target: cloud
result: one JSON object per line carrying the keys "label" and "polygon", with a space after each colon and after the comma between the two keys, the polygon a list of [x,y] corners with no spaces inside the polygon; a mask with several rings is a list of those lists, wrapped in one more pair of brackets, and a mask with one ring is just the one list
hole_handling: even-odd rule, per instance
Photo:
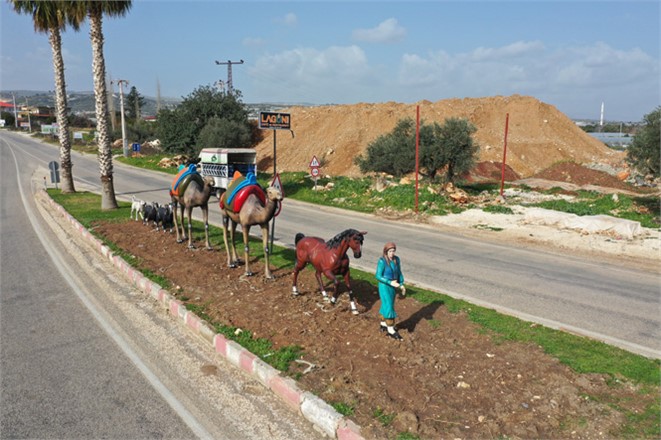
{"label": "cloud", "polygon": [[391,43],[403,40],[406,35],[406,29],[398,24],[397,20],[393,18],[389,18],[378,25],[377,27],[369,29],[357,29],[353,31],[352,36],[355,41],[375,43]]}
{"label": "cloud", "polygon": [[276,23],[282,25],[289,27],[292,27],[297,25],[298,21],[296,14],[290,12],[286,14],[282,17],[277,17],[275,20]]}
{"label": "cloud", "polygon": [[322,50],[310,48],[299,48],[263,56],[257,59],[253,67],[248,68],[248,73],[251,77],[255,88],[271,96],[280,96],[279,100],[290,101],[337,102],[339,97],[351,93],[364,86],[370,81],[371,70],[364,51],[359,46],[332,46]]}
{"label": "cloud", "polygon": [[256,37],[247,37],[242,40],[242,45],[246,47],[260,47],[265,45],[266,44],[266,40],[262,38]]}

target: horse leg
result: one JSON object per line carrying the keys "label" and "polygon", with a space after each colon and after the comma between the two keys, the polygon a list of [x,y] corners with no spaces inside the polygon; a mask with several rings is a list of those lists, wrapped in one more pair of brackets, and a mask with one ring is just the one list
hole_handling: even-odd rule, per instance
{"label": "horse leg", "polygon": [[272,279],[274,278],[271,272],[269,262],[269,246],[268,248],[269,236],[268,223],[261,226],[263,242],[264,249],[265,263],[265,277],[268,279]]}
{"label": "horse leg", "polygon": [[206,206],[201,206],[201,208],[203,212],[203,216],[205,231],[205,241],[206,249],[208,250],[212,250],[209,239],[209,234],[208,213],[208,205],[204,205]]}
{"label": "horse leg", "polygon": [[317,270],[315,274],[315,276],[318,282],[320,290],[322,294],[324,301],[329,301],[329,298],[324,286],[321,274],[323,273],[319,270]]}
{"label": "horse leg", "polygon": [[339,292],[338,293],[339,287],[339,283],[332,269],[328,269],[324,271],[324,274],[332,281],[334,285],[334,289],[333,294],[330,298],[330,301],[333,305],[336,304]]}
{"label": "horse leg", "polygon": [[350,273],[348,268],[345,274],[344,273],[344,277],[345,285],[347,286],[350,303],[351,313],[355,315],[359,315],[359,311],[357,309],[356,303],[352,289],[350,283]]}
{"label": "horse leg", "polygon": [[245,276],[252,276],[255,274],[249,270],[249,234],[250,226],[246,225],[242,225],[243,237],[244,247],[245,269]]}
{"label": "horse leg", "polygon": [[297,280],[299,272],[305,267],[307,263],[303,261],[299,261],[297,257],[296,260],[293,276],[292,293],[295,297],[296,296],[300,293],[299,292],[297,288]]}

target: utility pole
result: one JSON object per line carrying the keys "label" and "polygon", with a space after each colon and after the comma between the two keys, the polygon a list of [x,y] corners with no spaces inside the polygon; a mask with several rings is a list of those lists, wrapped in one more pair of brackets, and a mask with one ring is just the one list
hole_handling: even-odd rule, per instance
{"label": "utility pole", "polygon": [[233,93],[232,72],[232,65],[235,64],[243,64],[245,60],[241,60],[237,62],[231,61],[229,60],[225,62],[221,62],[216,60],[215,63],[218,65],[226,65],[228,66],[228,70],[227,89],[228,94],[232,94]]}
{"label": "utility pole", "polygon": [[15,128],[18,129],[18,121],[16,103],[15,94],[13,93],[12,92],[14,110],[15,124]]}
{"label": "utility pole", "polygon": [[29,133],[31,133],[31,122],[30,111],[27,95],[25,98],[26,104],[26,108],[28,119],[29,129]]}
{"label": "utility pole", "polygon": [[[124,157],[128,157],[128,148],[126,136],[125,126],[124,103],[123,86],[124,84],[128,85],[129,81],[120,79],[116,81],[119,85],[120,95],[120,106],[121,122],[123,145],[123,153]],[[111,81],[111,83],[115,82],[115,81]]]}

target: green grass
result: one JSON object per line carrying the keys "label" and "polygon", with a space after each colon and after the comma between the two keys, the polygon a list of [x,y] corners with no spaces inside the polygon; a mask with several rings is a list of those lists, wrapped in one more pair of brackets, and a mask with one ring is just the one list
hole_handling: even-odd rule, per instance
{"label": "green grass", "polygon": [[[631,438],[648,436],[649,432],[656,433],[660,432],[659,413],[659,385],[661,381],[661,362],[657,359],[651,359],[587,338],[548,328],[528,322],[436,292],[409,285],[406,293],[424,306],[445,306],[450,313],[465,313],[469,319],[479,325],[483,332],[490,334],[495,342],[511,341],[534,344],[578,373],[608,374],[614,387],[623,380],[643,385],[643,394],[654,397],[652,404],[641,413],[627,414],[628,422],[623,427],[622,435],[631,432]],[[82,192],[64,195],[59,190],[49,189],[49,195],[94,234],[93,223],[97,220],[128,222],[129,204],[121,202],[118,210],[101,211],[100,195]],[[301,356],[302,348],[293,346],[274,351],[269,340],[262,338],[254,339],[248,328],[237,334],[236,328],[218,323],[211,323],[218,332],[235,341],[281,371],[288,371],[290,363]],[[293,250],[275,246],[269,260],[275,268],[287,268],[293,266],[294,256]],[[166,288],[170,284],[167,280],[141,268],[138,260],[110,243],[106,243],[146,276]],[[352,278],[355,285],[374,284],[374,274],[352,268]],[[211,243],[222,243],[221,228],[210,226]],[[250,244],[252,255],[262,258],[261,240],[253,239]],[[209,320],[202,305],[186,304],[188,308],[204,319]],[[394,416],[385,414],[378,407],[374,417],[388,425]],[[203,237],[202,226],[199,222],[194,227],[200,241]]]}
{"label": "green grass", "polygon": [[331,402],[330,405],[339,413],[345,416],[353,416],[355,413],[355,405],[353,404],[349,404],[341,402]]}
{"label": "green grass", "polygon": [[166,173],[176,175],[177,173],[177,167],[163,168],[157,165],[162,158],[169,157],[173,155],[159,154],[157,155],[152,155],[140,157],[124,157],[122,156],[115,158],[120,162],[137,167]]}
{"label": "green grass", "polygon": [[376,419],[385,427],[391,424],[395,417],[395,414],[389,414],[385,413],[383,409],[379,407],[377,407],[373,412],[373,417]]}

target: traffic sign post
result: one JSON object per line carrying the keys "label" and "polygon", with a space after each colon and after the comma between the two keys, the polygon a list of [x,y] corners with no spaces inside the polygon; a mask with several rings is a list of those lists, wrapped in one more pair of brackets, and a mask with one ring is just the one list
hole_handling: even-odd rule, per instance
{"label": "traffic sign post", "polygon": [[55,183],[55,188],[58,189],[57,185],[60,181],[59,170],[59,164],[55,161],[51,161],[48,166],[49,166],[50,171],[51,183]]}
{"label": "traffic sign post", "polygon": [[320,173],[320,163],[316,157],[316,154],[312,159],[309,165],[310,169],[310,173],[314,181],[314,189],[316,192],[317,186],[317,180]]}
{"label": "traffic sign post", "polygon": [[[269,251],[272,253],[273,248],[273,244],[275,232],[275,217],[277,217],[281,211],[282,205],[282,201],[281,201],[272,219],[270,239],[270,247]],[[284,200],[284,192],[280,177],[278,173],[276,173],[271,183],[271,186],[278,189],[281,194]]]}

